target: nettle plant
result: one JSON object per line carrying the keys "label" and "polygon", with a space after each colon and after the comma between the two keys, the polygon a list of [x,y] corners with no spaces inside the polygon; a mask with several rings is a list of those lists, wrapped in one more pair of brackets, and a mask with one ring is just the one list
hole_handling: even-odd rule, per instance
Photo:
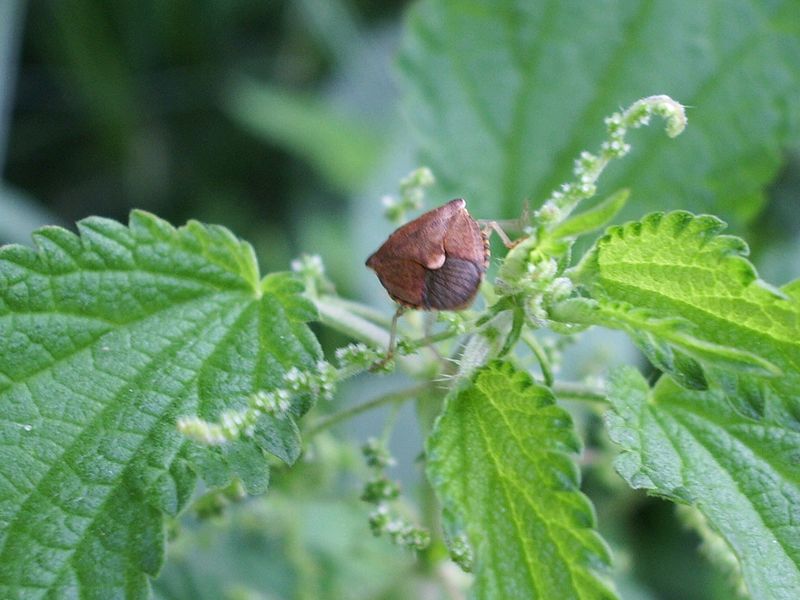
{"label": "nettle plant", "polygon": [[[35,248],[5,246],[0,257],[0,597],[146,597],[163,561],[166,517],[179,514],[191,500],[200,477],[208,489],[231,488],[263,494],[274,459],[292,466],[318,433],[364,410],[419,398],[441,410],[425,442],[424,467],[441,505],[441,531],[424,528],[398,501],[399,487],[385,471],[392,461],[385,435],[370,440],[362,450],[374,477],[365,483],[362,498],[375,507],[365,518],[373,532],[429,556],[450,557],[473,576],[471,593],[480,598],[614,598],[609,548],[597,532],[592,504],[580,490],[578,459],[582,447],[563,399],[594,403],[604,411],[609,436],[620,448],[615,469],[632,486],[694,508],[707,535],[717,540],[717,555],[732,557],[743,587],[755,598],[797,597],[800,575],[800,281],[777,289],[758,278],[741,239],[720,234],[725,225],[715,217],[676,211],[608,228],[582,256],[572,256],[576,239],[606,226],[626,203],[628,192],[619,192],[579,213],[574,209],[595,194],[595,184],[609,161],[629,153],[626,132],[663,116],[671,138],[686,126],[683,107],[666,96],[654,95],[607,119],[608,138],[597,154],[581,153],[574,166],[575,181],[560,187],[535,210],[523,213],[509,243],[510,249],[480,288],[481,300],[462,312],[439,312],[433,326],[413,313],[401,319],[396,343],[389,339],[398,320],[335,294],[318,258],[303,256],[289,272],[260,275],[252,247],[221,227],[191,222],[178,230],[147,212],[133,211],[128,226],[96,217],[79,222],[79,236],[53,226],[34,233]],[[537,332],[547,329],[568,339],[593,325],[626,331],[660,374],[647,379],[632,367],[617,369],[605,383],[560,382],[555,378],[559,344],[544,344]],[[336,411],[337,385],[358,373],[376,377],[397,368],[419,380],[413,387]],[[398,224],[421,203],[432,174],[422,168],[402,183],[400,198],[388,201],[387,215]],[[308,324],[314,320],[347,333],[355,340],[326,360]],[[439,225],[428,240],[433,252],[448,251]],[[333,404],[310,425],[302,418],[318,402]],[[419,277],[400,274],[394,287],[419,284]],[[426,270],[442,268],[438,258]]]}

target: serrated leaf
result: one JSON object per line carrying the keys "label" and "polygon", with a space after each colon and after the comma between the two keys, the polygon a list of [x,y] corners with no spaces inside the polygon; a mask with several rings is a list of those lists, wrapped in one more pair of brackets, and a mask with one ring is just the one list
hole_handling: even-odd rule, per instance
{"label": "serrated leaf", "polygon": [[[622,302],[637,310],[645,310],[654,317],[635,320],[635,327],[648,331],[700,359],[725,369],[734,367],[744,379],[762,369],[782,376],[767,378],[763,384],[773,391],[765,407],[777,422],[784,418],[800,421],[800,302],[760,280],[751,264],[746,260],[747,246],[741,239],[719,234],[725,225],[717,218],[679,211],[667,214],[655,213],[641,221],[611,228],[580,263],[575,274],[600,304],[609,307],[615,302]],[[672,318],[688,324],[688,329],[664,326]]]}
{"label": "serrated leaf", "polygon": [[282,419],[275,419],[263,414],[257,421],[253,437],[260,447],[266,450],[289,465],[293,464],[299,456],[301,451],[301,439],[300,432],[294,420],[288,415]]}
{"label": "serrated leaf", "polygon": [[400,60],[408,116],[417,132],[422,162],[434,169],[441,197],[466,197],[474,215],[493,218],[518,216],[525,200],[541,202],[560,184],[571,179],[572,162],[582,150],[594,151],[604,135],[602,118],[642,97],[664,92],[689,107],[690,128],[674,141],[655,128],[633,134],[634,153],[604,175],[601,192],[629,186],[635,195],[628,218],[653,210],[685,207],[686,198],[692,198],[692,209],[720,214],[738,226],[757,214],[764,197],[763,189],[782,165],[781,149],[799,115],[795,100],[800,94],[799,4],[794,0],[763,2],[759,0],[666,0],[615,2],[548,2],[472,0],[423,1],[412,10]]}
{"label": "serrated leaf", "polygon": [[580,445],[567,412],[554,404],[553,394],[507,362],[495,361],[478,370],[469,386],[451,395],[427,445],[428,476],[442,503],[445,526],[451,540],[465,534],[475,554],[476,578],[472,595],[477,598],[615,598],[614,591],[600,574],[610,561],[609,551],[594,528],[596,519],[590,501],[579,491],[579,470],[568,454],[578,451]]}
{"label": "serrated leaf", "polygon": [[[299,295],[303,287],[288,274],[273,275],[260,282],[253,249],[223,228],[191,222],[178,230],[150,214],[133,212],[128,227],[106,219],[92,218],[79,223],[80,237],[59,228],[44,228],[34,235],[36,249],[10,245],[0,250],[0,545],[0,597],[146,597],[148,580],[161,567],[164,539],[163,513],[177,514],[193,491],[197,470],[213,485],[223,485],[235,475],[253,492],[265,490],[269,472],[263,452],[254,442],[240,442],[220,450],[197,447],[177,433],[176,418],[190,413],[214,420],[222,409],[243,407],[252,392],[281,386],[283,373],[292,366],[313,368],[320,348],[304,321],[314,316],[313,306]],[[290,409],[296,418],[308,409],[309,398],[298,400]]]}
{"label": "serrated leaf", "polygon": [[632,487],[645,489],[668,498],[693,505],[700,510],[714,529],[723,536],[739,560],[751,597],[766,600],[794,600],[800,587],[800,523],[797,518],[800,494],[800,431],[769,420],[752,420],[732,409],[718,389],[701,392],[683,389],[667,377],[662,377],[652,392],[640,374],[630,367],[617,372],[612,378],[609,396],[613,409],[607,416],[610,437],[623,449],[614,466]]}

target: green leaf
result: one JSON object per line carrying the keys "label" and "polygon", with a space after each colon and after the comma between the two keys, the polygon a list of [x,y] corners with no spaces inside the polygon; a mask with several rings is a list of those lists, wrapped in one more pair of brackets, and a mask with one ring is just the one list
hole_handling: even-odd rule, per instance
{"label": "green leaf", "polygon": [[634,154],[610,168],[602,180],[601,195],[622,187],[632,188],[635,200],[625,214],[631,218],[648,211],[684,207],[689,197],[695,210],[721,214],[738,227],[758,213],[764,199],[764,186],[775,177],[782,161],[781,149],[798,118],[797,98],[800,94],[800,4],[794,0],[731,0],[721,3],[710,0],[664,0],[616,2],[492,0],[425,0],[412,10],[400,60],[407,113],[416,131],[423,163],[431,167],[440,183],[441,197],[466,197],[475,216],[490,218],[518,216],[526,199],[536,206],[562,183],[571,179],[572,164],[582,150],[595,151],[603,136],[603,118],[641,97],[664,93],[689,106],[690,127],[678,139],[670,140],[654,127],[631,136]]}
{"label": "green leaf", "polygon": [[[760,280],[753,267],[745,258],[747,246],[741,239],[719,234],[725,225],[715,217],[693,215],[686,212],[654,213],[641,221],[611,228],[579,264],[574,274],[607,311],[616,301],[632,307],[616,311],[613,318],[606,321],[607,325],[628,319],[627,326],[650,332],[698,359],[728,370],[737,369],[733,377],[741,382],[755,374],[783,374],[762,380],[765,410],[774,411],[773,418],[800,420],[800,302]],[[721,372],[712,374],[725,380],[725,385],[740,385]],[[675,327],[675,320],[687,326]]]}
{"label": "green leaf", "polygon": [[[176,418],[190,413],[214,420],[222,409],[244,407],[253,391],[281,386],[283,373],[292,366],[311,368],[321,352],[305,321],[315,316],[313,306],[300,295],[303,286],[287,274],[272,275],[261,282],[252,248],[223,228],[192,222],[177,230],[150,214],[133,212],[128,226],[95,217],[79,222],[80,237],[59,228],[44,228],[34,235],[36,249],[10,245],[0,250],[0,507],[0,596],[147,597],[147,576],[157,573],[162,562],[164,535],[163,513],[177,514],[193,492],[197,472],[207,477],[210,485],[222,485],[237,476],[251,492],[264,491],[269,476],[264,451],[250,440],[211,450],[189,442],[176,431]],[[295,419],[307,410],[311,399],[299,398],[291,410]]]}
{"label": "green leaf", "polygon": [[662,377],[653,391],[635,369],[624,368],[612,377],[609,399],[614,409],[606,416],[611,438],[624,449],[614,465],[632,487],[645,489],[668,498],[695,506],[707,519],[712,528],[722,535],[738,558],[751,597],[761,599],[795,599],[800,585],[800,524],[797,519],[797,508],[800,504],[800,431],[770,420],[752,420],[733,410],[718,391],[697,392],[681,388],[668,377]]}
{"label": "green leaf", "polygon": [[580,445],[567,412],[556,405],[552,393],[506,362],[495,361],[477,371],[470,385],[449,397],[428,444],[428,476],[442,502],[445,527],[452,542],[465,534],[476,556],[474,598],[615,598],[611,587],[601,574],[610,561],[609,550],[595,530],[595,516],[589,500],[579,491],[579,470],[568,454],[579,451]]}
{"label": "green leaf", "polygon": [[612,194],[595,207],[573,216],[556,227],[551,234],[554,238],[561,238],[574,237],[588,233],[607,225],[622,209],[627,203],[630,193],[626,188]]}
{"label": "green leaf", "polygon": [[[671,348],[681,349],[681,353],[700,361],[708,361],[716,363],[728,369],[736,369],[744,373],[769,377],[781,375],[780,369],[768,361],[751,352],[738,348],[720,345],[702,339],[703,331],[695,333],[693,324],[684,318],[675,316],[665,317],[650,310],[637,308],[627,303],[601,300],[596,303],[593,322],[614,328],[625,330],[634,340],[656,366],[674,375],[675,359],[681,360]],[[704,384],[700,389],[706,389]]]}

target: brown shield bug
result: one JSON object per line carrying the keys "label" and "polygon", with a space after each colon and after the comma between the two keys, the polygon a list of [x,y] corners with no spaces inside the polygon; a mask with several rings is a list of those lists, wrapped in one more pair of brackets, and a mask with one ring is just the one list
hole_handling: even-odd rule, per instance
{"label": "brown shield bug", "polygon": [[367,259],[366,265],[374,270],[389,295],[403,307],[425,310],[456,310],[464,308],[472,302],[488,265],[489,249],[487,238],[476,221],[468,214],[464,199],[455,199],[442,206],[427,212],[393,232],[382,246]]}
{"label": "brown shield bug", "polygon": [[[392,356],[397,319],[408,308],[423,310],[459,310],[467,307],[474,299],[489,263],[489,246],[487,233],[467,211],[465,199],[455,199],[424,214],[394,231],[379,249],[367,259],[366,265],[375,271],[383,287],[400,306],[393,318],[386,361]],[[489,222],[486,226],[499,232],[508,245],[508,239],[495,222]]]}

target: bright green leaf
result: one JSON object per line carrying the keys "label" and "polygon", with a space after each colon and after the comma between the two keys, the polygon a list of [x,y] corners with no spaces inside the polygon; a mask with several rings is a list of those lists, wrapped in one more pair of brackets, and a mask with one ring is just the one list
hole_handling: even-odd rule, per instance
{"label": "bright green leaf", "polygon": [[[602,306],[611,311],[615,302],[630,306],[624,311],[618,309],[606,323],[629,321],[626,326],[647,331],[698,359],[728,370],[736,368],[734,376],[717,373],[725,385],[741,385],[754,373],[781,375],[759,381],[761,401],[776,420],[782,417],[800,421],[800,302],[759,279],[753,267],[745,258],[747,247],[741,239],[719,234],[725,224],[711,216],[695,216],[685,212],[651,214],[641,221],[611,228],[582,260],[575,274]],[[676,321],[687,326],[673,327]]]}
{"label": "bright green leaf", "polygon": [[690,197],[693,209],[722,215],[738,226],[757,213],[763,202],[763,189],[781,167],[782,147],[798,114],[796,99],[800,94],[800,4],[794,0],[736,0],[568,1],[532,2],[525,0],[426,0],[413,9],[400,61],[408,115],[418,134],[422,161],[435,171],[442,197],[466,197],[475,216],[490,218],[517,216],[528,199],[534,206],[571,177],[572,163],[582,150],[594,151],[603,137],[603,118],[643,96],[665,93],[689,107],[690,128],[679,138],[672,141],[654,128],[631,135],[634,153],[607,171],[600,192],[630,187],[635,200],[626,214],[634,217],[653,210],[685,207]]}
{"label": "bright green leaf", "polygon": [[743,576],[752,598],[794,600],[800,587],[800,523],[797,518],[800,501],[800,431],[769,420],[752,420],[733,410],[719,391],[696,392],[681,388],[667,377],[662,377],[653,391],[635,369],[625,368],[613,375],[609,398],[614,409],[606,416],[611,438],[624,449],[614,465],[630,485],[695,506],[724,538],[740,561]]}
{"label": "bright green leaf", "polygon": [[630,193],[626,188],[612,194],[596,206],[590,209],[573,216],[556,227],[552,233],[552,237],[559,238],[574,237],[588,233],[607,225],[622,209],[627,203]]}
{"label": "bright green leaf", "polygon": [[464,533],[475,554],[475,598],[614,598],[616,594],[600,574],[610,561],[609,551],[595,530],[595,516],[590,502],[579,490],[579,469],[568,455],[580,449],[568,412],[555,405],[552,393],[506,362],[496,361],[478,370],[469,386],[450,396],[428,444],[428,475],[443,505],[445,527],[452,542]]}
{"label": "bright green leaf", "polygon": [[[314,307],[300,295],[303,286],[287,274],[270,276],[261,283],[252,249],[223,228],[192,222],[177,230],[152,215],[134,211],[128,227],[97,217],[79,223],[80,237],[59,228],[44,228],[35,234],[36,249],[10,245],[0,250],[0,505],[0,597],[146,597],[148,580],[161,566],[164,540],[163,513],[176,514],[188,502],[198,471],[212,485],[223,485],[236,475],[252,493],[265,490],[268,479],[266,458],[255,442],[238,442],[220,449],[202,448],[184,439],[175,428],[177,417],[194,414],[214,420],[222,409],[244,407],[253,391],[281,386],[283,373],[292,366],[312,368],[320,353],[317,343],[304,321],[314,317]],[[311,399],[299,398],[290,411],[296,419],[308,409]],[[291,458],[296,436],[287,434],[282,459]],[[276,454],[278,432],[273,430]]]}

